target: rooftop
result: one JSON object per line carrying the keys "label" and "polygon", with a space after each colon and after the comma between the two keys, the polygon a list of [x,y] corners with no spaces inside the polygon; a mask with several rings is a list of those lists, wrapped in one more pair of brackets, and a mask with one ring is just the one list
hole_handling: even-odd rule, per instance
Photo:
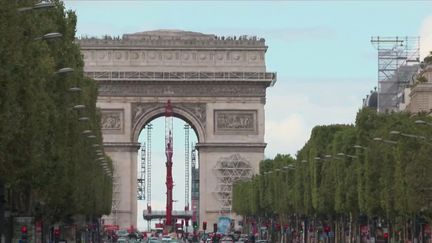
{"label": "rooftop", "polygon": [[146,31],[128,34],[124,34],[121,38],[120,36],[115,37],[106,35],[100,38],[98,37],[90,37],[86,36],[76,39],[83,49],[87,48],[105,46],[117,47],[130,46],[153,47],[157,46],[174,47],[203,47],[216,48],[220,47],[227,48],[225,47],[244,48],[262,48],[266,49],[265,43],[265,39],[254,36],[243,35],[239,36],[217,36],[213,34],[206,34],[198,32],[179,30],[154,30],[150,31]]}

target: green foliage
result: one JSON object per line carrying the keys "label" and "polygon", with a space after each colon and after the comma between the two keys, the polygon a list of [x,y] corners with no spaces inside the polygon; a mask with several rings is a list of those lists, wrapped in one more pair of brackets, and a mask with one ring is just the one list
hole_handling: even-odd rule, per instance
{"label": "green foliage", "polygon": [[[94,216],[109,213],[111,208],[112,178],[104,174],[102,167],[95,161],[97,157],[92,143],[101,143],[100,118],[96,107],[97,89],[95,81],[83,77],[83,63],[79,48],[74,42],[77,17],[73,11],[65,12],[63,4],[59,1],[55,0],[56,8],[52,9],[18,12],[17,8],[34,5],[37,1],[28,0],[26,1],[2,1],[0,7],[0,176],[5,179],[8,188],[12,193],[14,208],[19,214],[34,214],[52,221],[64,220],[72,215],[79,214]],[[62,39],[44,40],[35,40],[35,38],[50,32],[58,32],[63,34]],[[95,131],[96,138],[92,140],[81,134],[84,129]],[[62,67],[70,67],[74,69],[74,73],[58,74],[54,73]],[[84,92],[72,93],[67,90],[76,85],[80,86]],[[71,108],[79,103],[86,106],[86,111],[76,111]],[[90,122],[84,123],[77,121],[80,115],[90,116]],[[108,161],[108,166],[112,168],[112,162]]]}
{"label": "green foliage", "polygon": [[[273,215],[303,215],[310,218],[316,217],[326,219],[350,215],[356,216],[365,214],[371,217],[378,217],[390,219],[407,218],[413,215],[419,215],[430,218],[432,214],[430,203],[432,199],[432,178],[430,174],[432,163],[430,156],[432,152],[432,127],[414,123],[419,119],[431,122],[431,117],[424,114],[413,115],[406,113],[381,114],[369,109],[362,109],[357,115],[355,125],[340,125],[318,126],[312,130],[311,138],[297,154],[297,160],[288,155],[278,155],[273,159],[268,159],[261,162],[259,175],[254,177],[251,181],[241,182],[235,185],[233,203],[235,212],[248,216]],[[258,195],[259,200],[251,200],[251,195]],[[373,138],[382,138],[381,142]]]}

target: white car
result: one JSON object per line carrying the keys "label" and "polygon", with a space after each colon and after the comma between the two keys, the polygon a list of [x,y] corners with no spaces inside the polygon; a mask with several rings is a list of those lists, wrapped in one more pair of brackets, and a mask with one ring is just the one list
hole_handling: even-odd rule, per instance
{"label": "white car", "polygon": [[117,243],[127,243],[128,241],[128,239],[124,237],[120,237],[117,239]]}
{"label": "white car", "polygon": [[173,237],[166,235],[161,237],[163,238],[161,239],[163,243],[164,242],[169,242],[173,239],[171,238]]}

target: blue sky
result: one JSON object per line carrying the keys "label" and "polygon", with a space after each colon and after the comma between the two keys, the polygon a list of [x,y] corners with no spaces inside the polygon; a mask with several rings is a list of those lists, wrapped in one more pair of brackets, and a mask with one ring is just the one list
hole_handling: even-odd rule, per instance
{"label": "blue sky", "polygon": [[[269,48],[266,55],[267,70],[278,72],[278,80],[275,86],[268,89],[266,109],[266,141],[268,145],[265,156],[272,157],[278,153],[289,153],[294,155],[302,147],[309,137],[311,129],[316,125],[340,123],[352,123],[365,95],[377,84],[377,66],[376,51],[370,43],[371,36],[422,36],[422,54],[432,50],[432,1],[238,1],[117,1],[65,0],[66,8],[75,10],[78,16],[77,36],[99,36],[107,34],[117,36],[124,34],[157,29],[180,29],[220,35],[254,35],[265,38]],[[164,193],[160,192],[161,196],[152,195],[154,199],[163,205],[164,201],[162,197]],[[178,185],[179,198],[183,196],[183,189]],[[163,159],[163,155],[155,155],[155,158]],[[184,157],[179,150],[179,161]],[[179,181],[183,180],[179,174]]]}

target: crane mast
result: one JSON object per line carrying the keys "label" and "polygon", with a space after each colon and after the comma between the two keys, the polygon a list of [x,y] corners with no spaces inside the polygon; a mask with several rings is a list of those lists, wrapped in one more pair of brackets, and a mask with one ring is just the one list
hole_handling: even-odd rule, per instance
{"label": "crane mast", "polygon": [[[185,166],[185,211],[173,211],[173,188],[174,186],[172,170],[173,162],[173,108],[170,100],[168,100],[165,107],[165,144],[166,166],[166,177],[165,181],[166,187],[166,211],[152,210],[151,203],[151,153],[151,136],[152,124],[147,124],[147,148],[145,151],[144,145],[141,153],[143,157],[141,167],[142,165],[141,175],[147,174],[147,178],[142,180],[143,183],[147,182],[146,194],[147,204],[147,209],[143,211],[143,218],[148,221],[148,231],[151,231],[151,220],[156,219],[165,219],[164,223],[156,223],[156,227],[163,227],[165,233],[172,232],[177,227],[176,221],[179,219],[183,219],[187,226],[189,221],[192,217],[192,213],[189,202],[190,198],[189,190],[190,190],[189,182],[190,178],[190,162],[189,139],[190,125],[186,124],[185,127]],[[195,155],[192,150],[192,166],[195,167]],[[192,203],[192,208],[197,208],[197,206]],[[145,167],[145,162],[147,162],[147,167]],[[147,156],[143,156],[146,152]],[[144,187],[141,191],[144,192]],[[141,179],[144,176],[140,176]]]}
{"label": "crane mast", "polygon": [[166,148],[165,146],[166,162],[166,190],[167,188],[166,196],[167,194],[166,201],[166,220],[165,225],[167,228],[173,226],[172,215],[173,200],[172,198],[173,186],[172,167],[173,161],[172,163],[173,151],[173,112],[172,105],[169,99],[165,108],[165,140]]}

